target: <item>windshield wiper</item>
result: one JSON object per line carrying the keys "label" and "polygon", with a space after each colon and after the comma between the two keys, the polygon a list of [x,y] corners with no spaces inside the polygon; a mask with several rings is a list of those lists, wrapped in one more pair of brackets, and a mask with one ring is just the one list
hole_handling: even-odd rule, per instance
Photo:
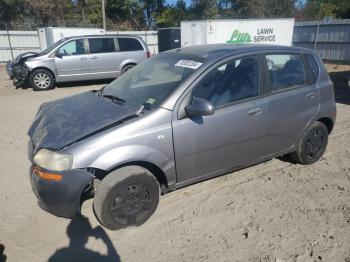
{"label": "windshield wiper", "polygon": [[109,99],[110,99],[114,102],[119,103],[126,103],[126,100],[123,99],[117,96],[115,96],[110,94],[106,94],[101,96]]}
{"label": "windshield wiper", "polygon": [[103,94],[103,91],[106,86],[103,86],[101,89],[97,90],[96,91],[97,95],[100,96]]}
{"label": "windshield wiper", "polygon": [[145,108],[145,106],[144,105],[140,105],[139,109],[138,110],[138,111],[134,114],[138,116],[143,113],[143,112]]}

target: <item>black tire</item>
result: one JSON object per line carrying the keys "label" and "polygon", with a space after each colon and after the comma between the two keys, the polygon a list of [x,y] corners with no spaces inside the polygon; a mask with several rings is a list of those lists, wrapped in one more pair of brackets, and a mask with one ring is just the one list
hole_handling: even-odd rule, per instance
{"label": "black tire", "polygon": [[111,230],[115,230],[131,226],[138,226],[147,221],[150,216],[154,213],[159,203],[160,189],[157,179],[147,170],[138,166],[127,166],[114,171],[107,175],[100,183],[95,194],[93,205],[95,216],[103,226]]}
{"label": "black tire", "polygon": [[303,165],[307,165],[312,164],[319,160],[325,152],[328,142],[328,130],[326,126],[322,123],[318,121],[316,121],[306,129],[303,135],[298,143],[297,151],[290,154],[291,159],[295,162]]}
{"label": "black tire", "polygon": [[134,64],[127,64],[129,65],[125,65],[122,70],[121,74],[123,74],[135,66],[137,65]]}
{"label": "black tire", "polygon": [[[29,83],[31,87],[32,87],[34,91],[45,91],[49,90],[53,88],[55,84],[55,80],[53,75],[49,70],[43,69],[36,69],[30,74],[29,79]],[[42,79],[42,81],[39,80]]]}

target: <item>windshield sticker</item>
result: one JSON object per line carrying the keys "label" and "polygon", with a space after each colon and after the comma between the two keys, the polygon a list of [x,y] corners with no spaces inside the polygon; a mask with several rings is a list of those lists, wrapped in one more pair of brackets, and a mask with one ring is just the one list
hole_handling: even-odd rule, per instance
{"label": "windshield sticker", "polygon": [[156,101],[156,99],[150,98],[148,98],[146,102],[148,104],[154,104]]}
{"label": "windshield sticker", "polygon": [[193,69],[198,69],[203,63],[198,62],[191,60],[180,60],[174,65],[178,67],[183,67]]}

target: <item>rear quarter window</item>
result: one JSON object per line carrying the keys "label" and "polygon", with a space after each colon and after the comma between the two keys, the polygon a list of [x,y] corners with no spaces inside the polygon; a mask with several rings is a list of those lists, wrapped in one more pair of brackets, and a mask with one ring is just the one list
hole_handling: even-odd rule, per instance
{"label": "rear quarter window", "polygon": [[310,55],[306,55],[306,59],[308,64],[309,64],[310,69],[311,69],[314,80],[313,82],[316,82],[319,76],[319,66],[314,56]]}
{"label": "rear quarter window", "polygon": [[138,51],[143,50],[143,46],[141,44],[137,39],[133,38],[126,38],[122,37],[124,38],[118,38],[119,45],[120,51]]}

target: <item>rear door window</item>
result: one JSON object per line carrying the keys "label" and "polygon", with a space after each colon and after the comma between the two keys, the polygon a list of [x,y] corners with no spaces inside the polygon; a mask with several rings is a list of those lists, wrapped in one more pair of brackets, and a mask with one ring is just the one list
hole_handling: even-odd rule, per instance
{"label": "rear door window", "polygon": [[143,50],[143,46],[141,44],[137,39],[133,38],[128,38],[124,37],[122,38],[118,38],[119,46],[120,51],[138,51]]}
{"label": "rear door window", "polygon": [[91,38],[87,40],[89,41],[90,53],[104,53],[115,52],[115,48],[114,39],[112,38]]}
{"label": "rear door window", "polygon": [[266,55],[266,59],[271,88],[272,93],[273,92],[281,90],[305,85],[306,83],[306,74],[304,65],[300,55],[292,54],[272,54],[270,55]]}

